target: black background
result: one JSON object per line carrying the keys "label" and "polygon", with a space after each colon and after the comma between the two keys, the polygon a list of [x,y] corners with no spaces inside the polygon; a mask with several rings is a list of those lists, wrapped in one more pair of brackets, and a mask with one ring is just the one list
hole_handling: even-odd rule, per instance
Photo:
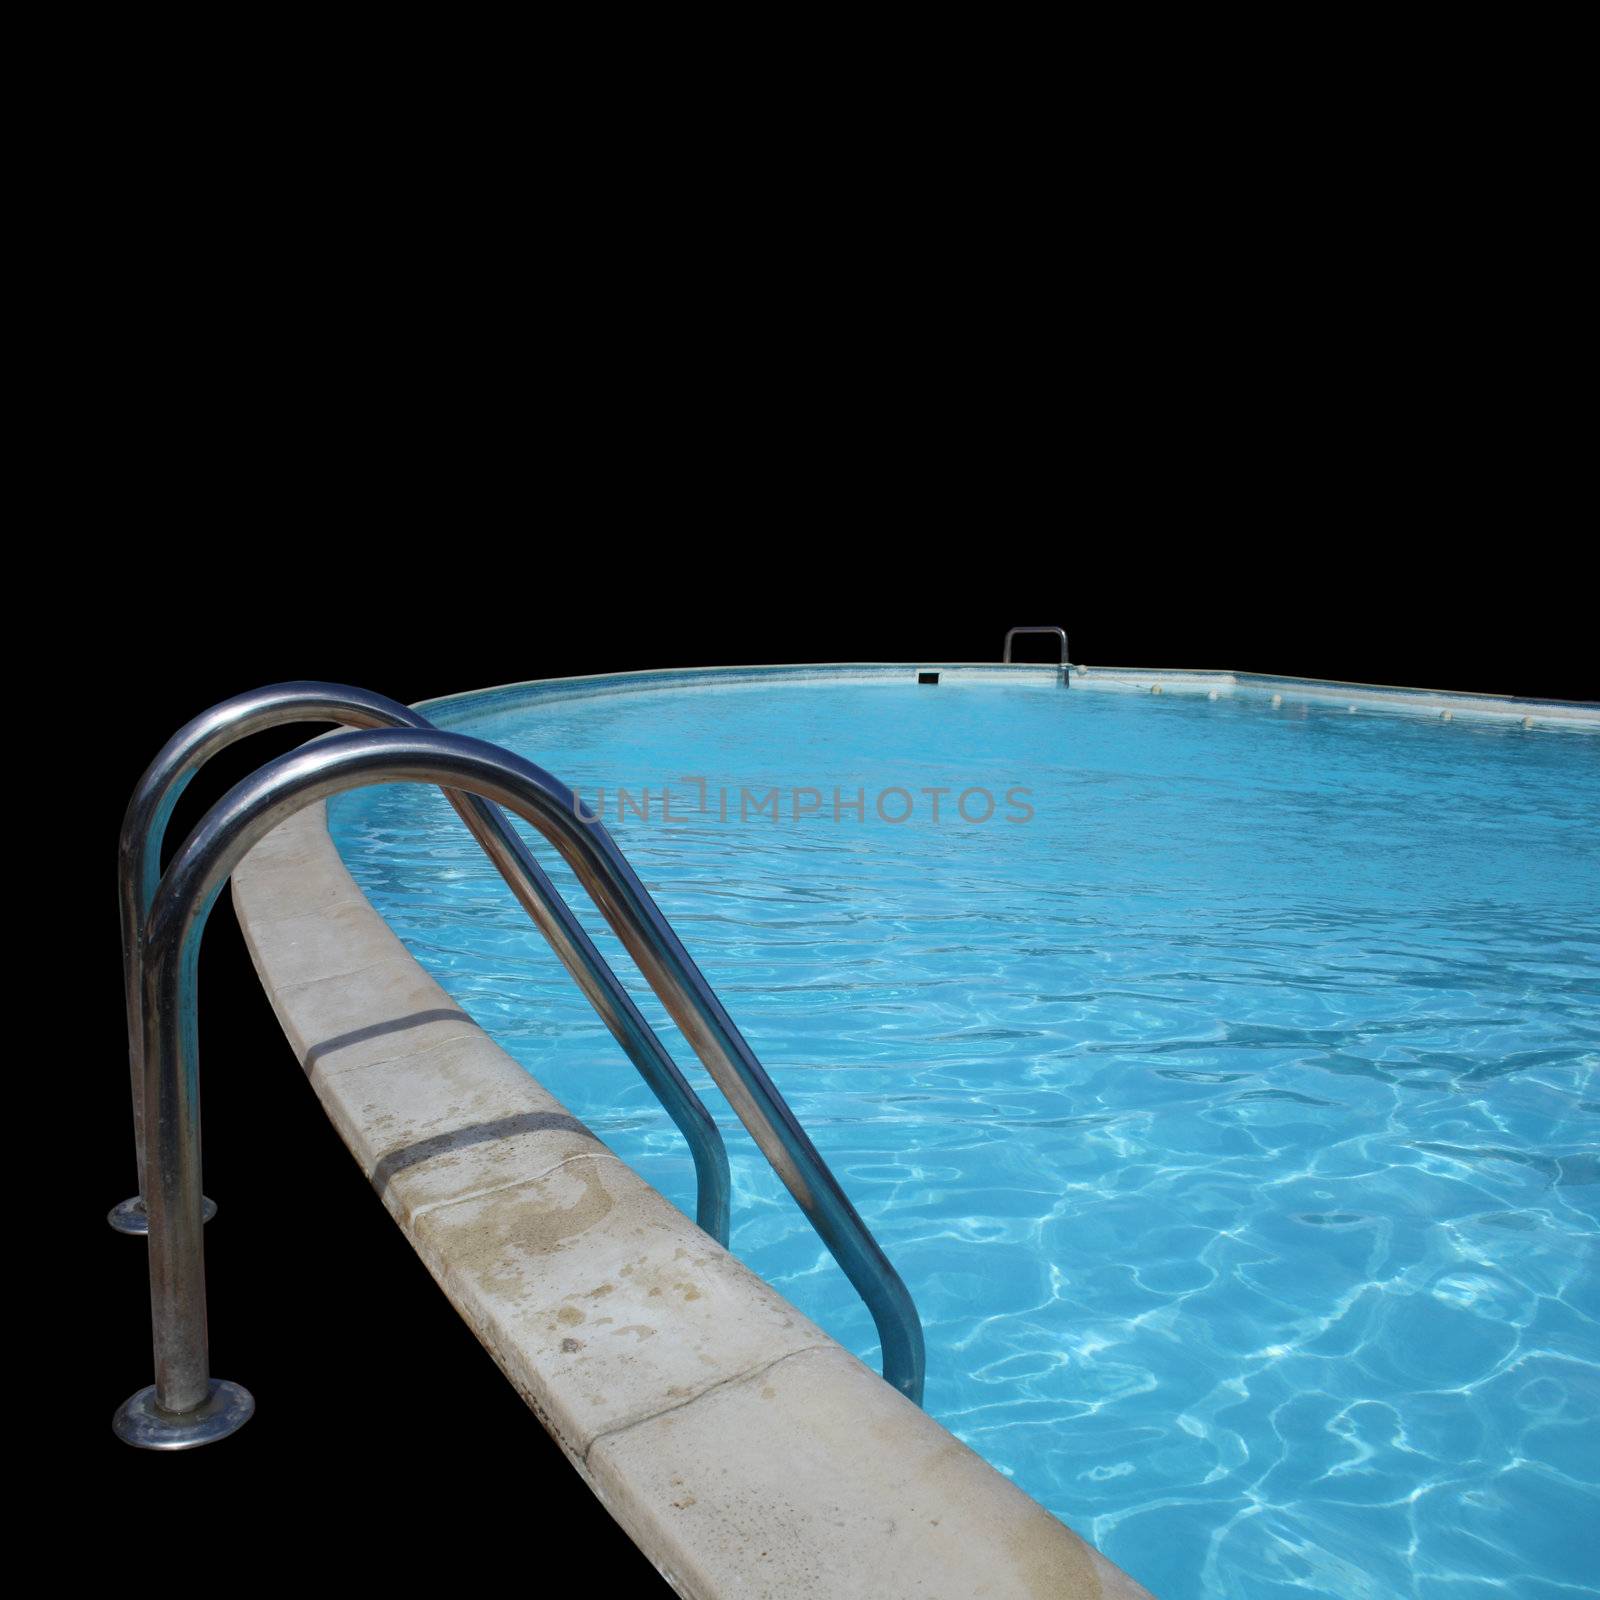
{"label": "black background", "polygon": [[[14,1314],[29,1355],[11,1374],[24,1447],[59,1442],[78,1533],[124,1563],[155,1547],[177,1582],[330,1566],[323,1518],[366,1581],[395,1586],[459,1535],[469,1568],[539,1583],[567,1551],[625,1595],[657,1586],[433,1284],[322,1114],[257,984],[224,895],[201,955],[201,1019],[213,1370],[252,1389],[259,1413],[234,1439],[176,1458],[129,1452],[109,1431],[114,1407],[152,1379],[144,1250],[102,1220],[134,1188],[113,867],[121,810],[150,757],[186,719],[232,693],[292,677],[352,682],[406,701],[541,676],[677,665],[824,660],[996,660],[1010,625],[1063,624],[1078,662],[1224,668],[1599,701],[1585,416],[1565,400],[1587,257],[1550,133],[1519,157],[1496,84],[1458,73],[1468,107],[1433,124],[1406,87],[1399,117],[1426,121],[1415,147],[1386,136],[1343,76],[1308,137],[1284,140],[1289,113],[1225,94],[1164,126],[1138,91],[1046,135],[1022,127],[1052,97],[1012,92],[987,139],[942,71],[929,78],[932,107],[886,140],[849,137],[820,166],[811,88],[775,155],[708,108],[703,148],[683,148],[679,109],[631,129],[594,174],[573,153],[611,119],[603,96],[527,135],[522,92],[484,95],[474,62],[461,127],[435,105],[437,72],[374,68],[367,40],[338,77],[385,85],[397,104],[325,135],[295,66],[241,102],[255,39],[168,84],[129,71],[137,103],[102,127],[59,189],[60,223],[28,240],[59,281],[18,313],[49,351],[24,406],[50,450],[11,577],[13,733],[42,727],[57,742],[49,771],[15,763],[19,863],[45,872],[26,909],[56,905],[61,920],[16,957],[27,977],[66,974],[64,998],[36,1007],[38,1112],[12,1139],[35,1162],[13,1189],[17,1232],[43,1207],[47,1292]],[[189,789],[167,834],[174,845],[227,786],[304,735],[290,729],[224,752]],[[1272,78],[1287,103],[1304,92],[1300,67]]]}
{"label": "black background", "polygon": [[[151,1378],[144,1244],[112,1234],[100,1218],[133,1187],[112,865],[120,812],[144,764],[180,723],[229,693],[296,676],[358,683],[406,701],[531,677],[656,666],[844,659],[995,660],[1013,623],[1063,623],[1079,662],[1211,666],[1513,693],[1600,698],[1559,630],[1586,626],[1582,597],[1544,602],[1536,619],[1510,588],[1419,550],[1317,555],[1275,541],[1196,546],[992,530],[987,540],[948,525],[942,535],[811,532],[797,546],[734,530],[642,548],[609,538],[557,543],[530,532],[493,536],[474,554],[462,527],[452,560],[413,581],[377,577],[360,550],[327,562],[322,580],[262,573],[208,595],[203,542],[152,599],[178,622],[143,629],[118,714],[97,724],[97,784],[79,795],[85,866],[80,1038],[91,1045],[88,1133],[64,1216],[90,1331],[71,1429],[73,1470],[132,1531],[144,1498],[179,1488],[196,1512],[195,1538],[217,1555],[247,1502],[335,1509],[353,1489],[391,1491],[386,1520],[421,1512],[509,1531],[555,1526],[625,1593],[650,1593],[659,1581],[584,1488],[427,1275],[319,1109],[254,978],[226,896],[211,919],[200,972],[207,1189],[222,1209],[207,1231],[214,1371],[251,1387],[259,1413],[236,1438],[178,1458],[140,1455],[115,1442],[108,1425],[114,1406]],[[282,729],[225,752],[191,786],[168,833],[169,850],[226,786],[306,734]],[[121,601],[102,617],[109,637],[125,637]]]}

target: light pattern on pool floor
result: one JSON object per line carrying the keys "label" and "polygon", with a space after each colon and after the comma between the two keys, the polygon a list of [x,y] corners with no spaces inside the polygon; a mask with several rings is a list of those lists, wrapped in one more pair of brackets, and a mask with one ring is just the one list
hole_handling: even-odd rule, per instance
{"label": "light pattern on pool floor", "polygon": [[[1569,1597],[1590,1592],[1600,1570],[1600,978],[1600,736],[1328,707],[1004,686],[908,684],[680,688],[449,714],[441,720],[517,750],[606,804],[606,820],[913,1290],[929,1337],[927,1409],[1164,1599]],[[694,1178],[682,1141],[437,794],[388,788],[338,800],[330,824],[353,873],[415,954],[470,1013],[649,1179],[692,1215]],[[876,1362],[872,1322],[569,875],[541,840],[537,851],[719,1118],[735,1164],[734,1250],[850,1348]],[[992,820],[967,824],[952,812],[955,793],[976,787],[998,799]],[[782,814],[739,817],[739,788],[780,790]],[[872,800],[890,786],[912,797],[910,821],[880,821]],[[652,791],[651,821],[615,813],[617,787]],[[793,820],[794,788],[818,792],[821,809]],[[833,789],[868,804],[833,819]],[[923,789],[948,787],[936,824]],[[1003,795],[1028,788],[1029,822]],[[682,823],[661,824],[663,785]]]}

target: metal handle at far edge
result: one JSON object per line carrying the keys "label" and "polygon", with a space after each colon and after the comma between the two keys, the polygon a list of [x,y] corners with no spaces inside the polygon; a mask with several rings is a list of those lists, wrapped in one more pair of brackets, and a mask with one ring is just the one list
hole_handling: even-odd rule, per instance
{"label": "metal handle at far edge", "polygon": [[1065,630],[1059,627],[1016,627],[1009,630],[1004,639],[1003,664],[1012,664],[1013,639],[1020,635],[1052,635],[1059,639],[1059,665],[1066,679],[1070,682],[1070,674],[1068,648],[1068,638]]}

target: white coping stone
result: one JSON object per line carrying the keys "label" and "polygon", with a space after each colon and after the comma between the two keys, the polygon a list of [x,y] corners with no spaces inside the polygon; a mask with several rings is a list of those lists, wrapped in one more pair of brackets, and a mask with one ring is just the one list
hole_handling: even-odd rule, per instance
{"label": "white coping stone", "polygon": [[1070,674],[1073,689],[1133,690],[1161,688],[1167,692],[1212,694],[1227,690],[1232,697],[1269,696],[1274,706],[1288,700],[1310,704],[1336,702],[1347,711],[1361,707],[1406,712],[1447,713],[1446,721],[1463,714],[1492,720],[1511,719],[1526,725],[1600,730],[1600,706],[1580,702],[1530,701],[1508,696],[1281,677],[1262,674],[1221,672],[1192,669],[1151,669],[1074,666]]}
{"label": "white coping stone", "polygon": [[315,804],[284,823],[253,850],[233,875],[234,904],[259,975],[289,1040],[335,1125],[446,1294],[608,1509],[679,1593],[700,1600],[808,1595],[843,1600],[1135,1600],[1147,1593],[824,1333],[642,1180],[481,1031],[414,962],[348,875]]}
{"label": "white coping stone", "polygon": [[[416,708],[443,726],[469,733],[477,722],[510,706],[554,699],[570,702],[583,698],[690,688],[705,694],[737,693],[753,686],[779,687],[825,681],[838,684],[913,680],[918,671],[939,670],[941,685],[1006,684],[1045,686],[1062,684],[1062,668],[1042,663],[874,663],[870,662],[671,669],[614,673],[509,684],[421,701]],[[1212,669],[1071,665],[1070,687],[1111,691],[1146,690],[1159,681],[1165,694],[1211,693],[1249,699],[1259,695],[1311,703],[1328,699],[1400,711],[1452,709],[1457,713],[1493,719],[1514,718],[1530,726],[1600,729],[1600,704],[1528,700],[1502,695],[1300,678]]]}
{"label": "white coping stone", "polygon": [[783,1357],[684,1406],[604,1437],[591,1453],[589,1467],[613,1515],[682,1577],[686,1593],[761,1596],[1032,1596],[1042,1600],[1082,1594],[1133,1598],[1147,1593],[1082,1541],[1061,1539],[1057,1520],[847,1352],[832,1344]]}

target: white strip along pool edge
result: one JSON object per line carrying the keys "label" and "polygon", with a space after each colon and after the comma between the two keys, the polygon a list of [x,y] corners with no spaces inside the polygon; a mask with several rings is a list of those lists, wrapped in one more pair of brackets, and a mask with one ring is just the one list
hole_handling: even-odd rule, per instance
{"label": "white strip along pool edge", "polygon": [[481,1030],[414,961],[344,869],[318,803],[292,817],[254,848],[233,875],[233,900],[254,964],[283,1029],[332,1121],[437,1282],[601,1502],[678,1593],[696,1600],[799,1596],[844,1600],[1149,1600],[1148,1593],[805,1317],[620,1160]]}
{"label": "white strip along pool edge", "polygon": [[[1215,669],[1115,667],[1071,665],[1070,689],[1149,692],[1267,702],[1275,709],[1281,705],[1394,713],[1498,722],[1515,721],[1540,728],[1600,731],[1600,703],[1534,700],[1515,696],[1287,677]],[[1060,685],[1063,669],[1052,664],[900,662],[662,669],[529,681],[454,694],[419,702],[417,708],[443,728],[472,734],[476,722],[511,706],[553,699],[572,701],[597,695],[691,688],[708,693],[758,684],[902,681],[921,672],[937,672],[941,685],[1005,684]]]}
{"label": "white strip along pool edge", "polygon": [[1071,687],[1170,692],[1256,700],[1271,696],[1274,703],[1330,707],[1340,710],[1381,711],[1519,722],[1536,727],[1600,730],[1600,705],[1586,702],[1543,701],[1496,694],[1435,690],[1273,676],[1264,674],[1176,668],[1160,669],[1089,667],[1071,667]]}

